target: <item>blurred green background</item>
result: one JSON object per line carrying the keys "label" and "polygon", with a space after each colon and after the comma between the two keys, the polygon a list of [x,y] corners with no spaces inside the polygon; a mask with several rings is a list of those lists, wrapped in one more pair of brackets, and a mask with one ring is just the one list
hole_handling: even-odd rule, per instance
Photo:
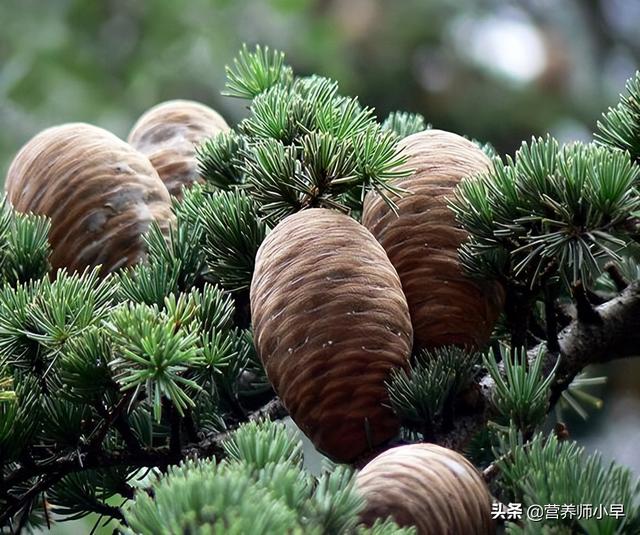
{"label": "blurred green background", "polygon": [[168,98],[185,97],[207,102],[233,122],[242,116],[242,103],[219,96],[224,82],[224,69],[242,42],[262,43],[285,50],[289,62],[301,73],[317,72],[339,79],[344,93],[357,94],[382,115],[396,108],[422,112],[433,125],[493,142],[502,151],[512,151],[522,138],[550,131],[564,139],[588,136],[601,111],[614,102],[625,80],[636,68],[640,54],[640,0],[522,0],[514,2],[486,0],[227,0],[1,0],[0,5],[0,168],[3,175],[13,154],[33,134],[47,125],[79,120],[97,123],[124,137],[137,116],[154,103]]}
{"label": "blurred green background", "polygon": [[[601,112],[614,103],[625,82],[640,65],[640,0],[513,0],[189,0],[0,0],[0,180],[19,147],[43,127],[70,121],[90,121],[125,137],[138,115],[157,102],[171,98],[191,98],[212,105],[233,124],[244,115],[243,102],[223,97],[224,69],[242,43],[261,43],[286,51],[287,60],[300,74],[318,73],[338,79],[344,94],[357,94],[365,104],[375,107],[380,117],[397,108],[421,113],[436,127],[492,142],[501,153],[512,153],[523,139],[550,131],[562,141],[589,139]],[[609,384],[599,393],[606,401],[604,408],[586,422],[567,414],[570,432],[590,448],[597,448],[640,473],[640,366],[630,360],[597,370],[610,376]],[[58,533],[88,532],[88,524],[58,526]]]}

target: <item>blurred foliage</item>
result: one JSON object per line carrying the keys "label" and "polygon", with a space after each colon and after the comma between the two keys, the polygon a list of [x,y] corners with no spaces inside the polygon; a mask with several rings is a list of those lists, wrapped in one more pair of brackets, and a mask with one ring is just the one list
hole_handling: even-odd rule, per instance
{"label": "blurred foliage", "polygon": [[640,57],[640,35],[632,23],[640,13],[640,0],[569,0],[559,3],[548,0],[403,0],[193,0],[187,3],[168,0],[47,0],[1,0],[0,5],[0,125],[0,175],[4,175],[12,156],[29,137],[46,126],[69,121],[93,122],[124,137],[137,117],[150,106],[167,98],[183,97],[202,101],[221,111],[232,123],[243,117],[243,102],[221,96],[225,68],[242,42],[267,44],[285,51],[289,62],[301,74],[316,72],[338,79],[345,94],[358,94],[364,104],[374,106],[382,118],[395,108],[422,113],[434,127],[451,130],[493,143],[501,152],[512,151],[521,139],[549,131],[562,139],[587,137],[602,110],[615,101],[622,82],[634,72]]}

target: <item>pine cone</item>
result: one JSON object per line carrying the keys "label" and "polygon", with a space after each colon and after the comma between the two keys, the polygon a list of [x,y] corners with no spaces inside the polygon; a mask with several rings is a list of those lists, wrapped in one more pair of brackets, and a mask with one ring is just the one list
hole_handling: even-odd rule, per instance
{"label": "pine cone", "polygon": [[144,256],[145,246],[142,238],[152,221],[156,219],[163,228],[167,228],[172,217],[169,194],[146,157],[108,131],[88,124],[72,123],[46,129],[27,142],[13,160],[4,184],[9,200],[17,211],[43,214],[51,218],[50,242],[52,249],[50,261],[54,269],[65,267],[73,271],[102,264],[102,274],[136,263]]}
{"label": "pine cone", "polygon": [[230,129],[222,116],[212,109],[200,103],[184,100],[173,100],[156,105],[143,114],[136,123],[129,134],[128,142],[148,157],[172,196],[180,198],[182,188],[200,180],[198,174],[196,154],[196,146],[215,134]]}
{"label": "pine cone", "polygon": [[416,526],[418,535],[487,535],[495,533],[495,526],[491,518],[491,496],[481,476],[470,462],[454,451],[432,444],[413,444],[390,449],[375,458],[357,475],[356,484],[359,491],[366,501],[366,506],[361,515],[362,521],[369,526],[377,519],[391,516],[400,526]]}
{"label": "pine cone", "polygon": [[326,209],[309,209],[286,218],[267,237],[258,251],[251,289],[251,309],[256,347],[272,384],[294,420],[320,451],[335,460],[347,462],[394,436],[399,431],[399,422],[387,405],[388,396],[385,384],[391,369],[406,366],[411,350],[412,330],[406,301],[397,274],[382,248],[365,228],[348,216]]}
{"label": "pine cone", "polygon": [[399,274],[410,309],[415,338],[415,345],[420,348],[432,348],[445,345],[455,345],[481,349],[487,342],[504,302],[504,289],[495,282],[472,279],[463,273],[458,257],[458,249],[468,235],[460,228],[447,204],[447,200],[461,179],[489,169],[491,164],[487,156],[473,143],[455,134],[437,130],[428,130],[407,137],[399,143],[408,157],[405,167],[415,170],[412,175],[393,184],[411,192],[396,201],[400,215],[395,214],[378,194],[370,193],[366,196],[362,221],[382,245]]}

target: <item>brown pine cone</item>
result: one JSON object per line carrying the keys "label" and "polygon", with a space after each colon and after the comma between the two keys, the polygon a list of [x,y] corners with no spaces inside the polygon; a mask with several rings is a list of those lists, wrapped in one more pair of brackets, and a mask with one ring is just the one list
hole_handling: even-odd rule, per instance
{"label": "brown pine cone", "polygon": [[408,157],[405,167],[415,170],[412,175],[393,184],[411,192],[396,201],[400,215],[395,215],[381,197],[372,191],[365,198],[362,222],[383,246],[399,274],[411,313],[416,348],[432,348],[445,345],[455,345],[481,349],[488,341],[495,322],[503,308],[504,290],[498,283],[473,279],[464,274],[458,260],[458,249],[468,235],[457,223],[454,215],[447,205],[447,200],[461,179],[490,169],[491,161],[475,144],[458,135],[438,130],[428,130],[407,137],[400,142],[400,146]]}
{"label": "brown pine cone", "polygon": [[356,486],[367,503],[360,517],[365,524],[372,525],[376,519],[391,517],[401,526],[415,526],[419,535],[489,535],[495,533],[495,526],[491,516],[491,496],[481,476],[472,464],[457,452],[432,444],[414,444],[389,449],[367,464],[357,476]]}
{"label": "brown pine cone", "polygon": [[139,118],[129,134],[128,142],[148,157],[172,196],[180,198],[182,187],[191,185],[199,180],[196,155],[196,146],[219,132],[229,130],[229,127],[220,114],[203,104],[186,100],[171,100],[152,107]]}
{"label": "brown pine cone", "polygon": [[102,274],[136,263],[145,255],[143,236],[154,219],[167,230],[172,217],[169,194],[148,159],[129,145],[106,130],[84,123],[72,123],[46,129],[27,142],[15,157],[8,171],[5,187],[9,200],[17,211],[47,215],[51,220],[49,239],[52,249],[50,261],[54,269],[65,267],[72,271],[102,265]]}
{"label": "brown pine cone", "polygon": [[348,462],[394,436],[399,431],[399,422],[388,406],[388,396],[385,384],[391,369],[407,366],[411,350],[412,331],[407,304],[397,274],[382,248],[364,227],[348,216],[326,209],[309,209],[287,217],[267,237],[258,251],[250,295],[255,344],[271,382],[293,419],[319,450],[334,460]]}

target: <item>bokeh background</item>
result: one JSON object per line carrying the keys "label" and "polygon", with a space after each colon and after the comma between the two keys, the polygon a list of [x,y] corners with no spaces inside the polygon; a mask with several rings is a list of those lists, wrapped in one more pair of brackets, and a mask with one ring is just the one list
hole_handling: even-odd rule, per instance
{"label": "bokeh background", "polygon": [[[640,66],[640,0],[188,0],[0,0],[0,181],[4,176],[12,157],[24,142],[44,127],[71,121],[89,121],[125,137],[137,117],[151,105],[169,98],[190,98],[210,104],[234,124],[244,115],[244,102],[222,97],[225,67],[242,43],[260,43],[283,50],[298,74],[318,73],[338,79],[344,94],[356,94],[382,117],[396,108],[421,113],[435,126],[491,142],[502,153],[512,153],[523,139],[549,132],[563,141],[590,139],[599,115],[616,101],[625,81]],[[607,386],[595,392],[606,401],[586,422],[565,411],[570,432],[587,446],[632,467],[640,476],[640,365],[627,360],[593,371],[610,377]],[[84,532],[86,525],[60,527],[59,533]]]}

